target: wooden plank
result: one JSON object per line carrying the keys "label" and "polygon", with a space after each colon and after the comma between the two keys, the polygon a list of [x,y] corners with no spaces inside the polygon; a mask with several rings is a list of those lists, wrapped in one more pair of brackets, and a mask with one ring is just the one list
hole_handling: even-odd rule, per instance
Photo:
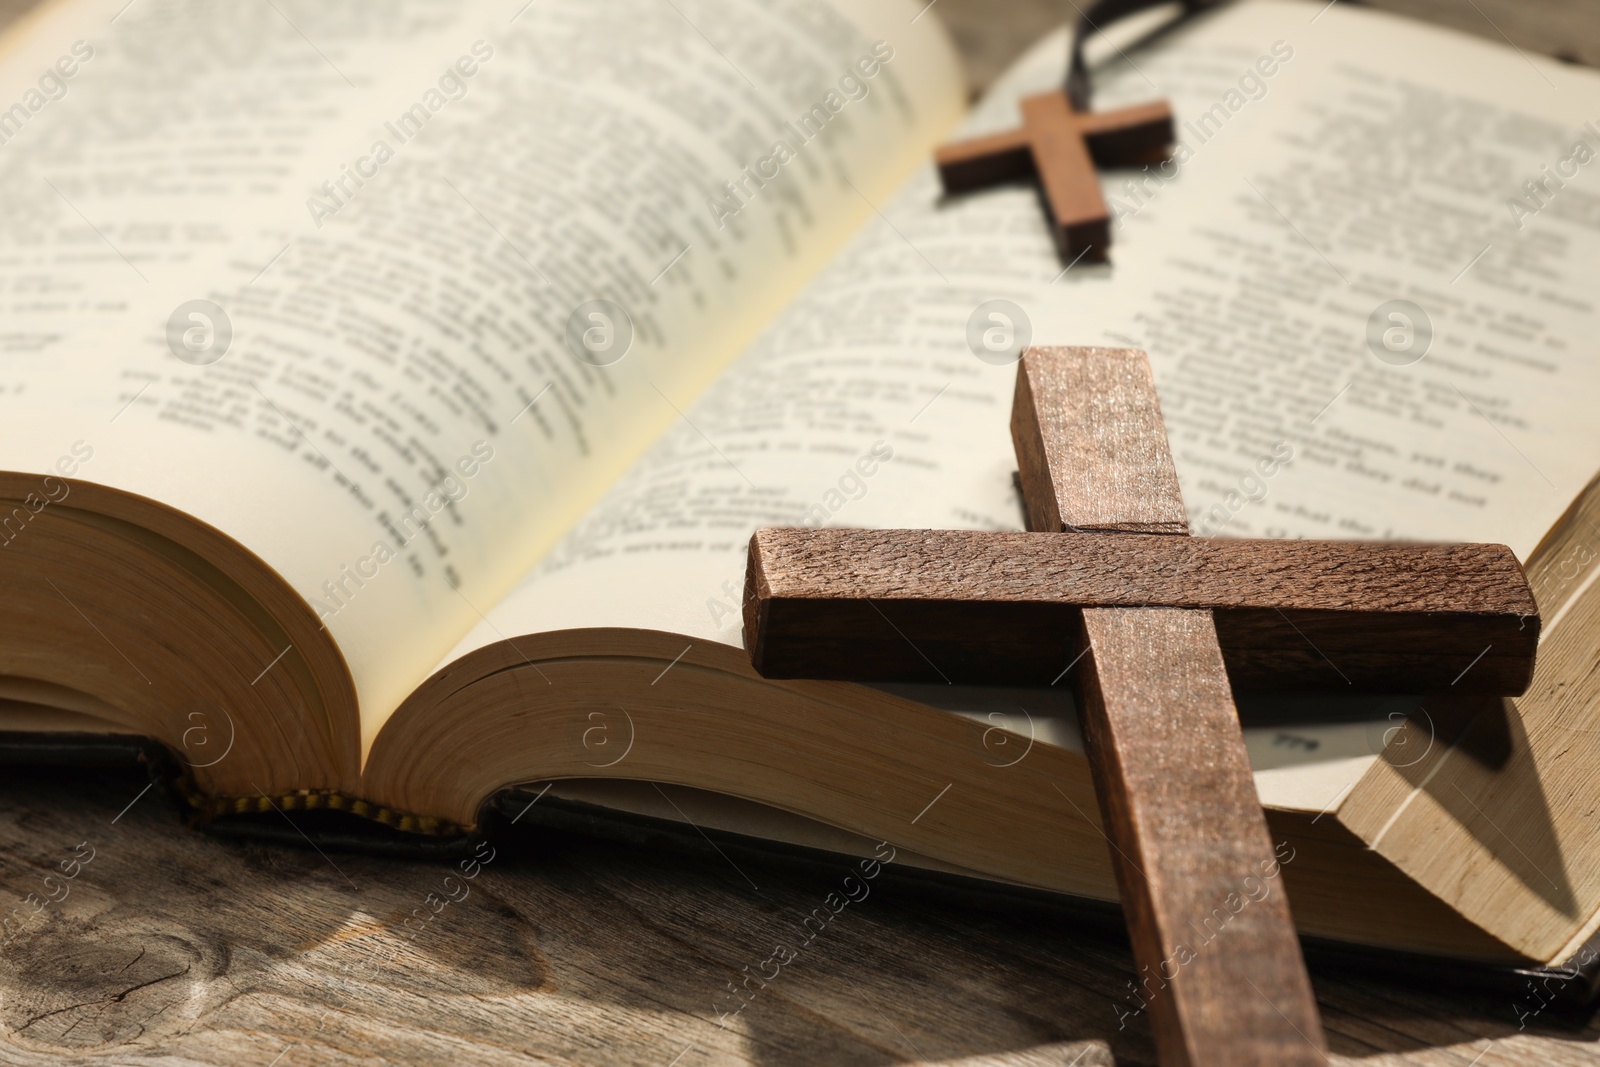
{"label": "wooden plank", "polygon": [[1114,844],[1112,858],[1137,963],[1136,987],[1147,1002],[1163,1064],[1318,1065],[1326,1063],[1321,1026],[1261,809],[1208,611],[1147,609],[1091,609],[1083,613],[1083,638],[1089,650],[1080,684],[1080,716],[1102,812]]}
{"label": "wooden plank", "polygon": [[[1070,528],[1079,531],[1183,534],[1189,530],[1175,469],[1168,447],[1160,405],[1147,359],[1138,349],[1093,347],[1070,348],[1033,348],[1019,367],[1011,424],[1030,530],[1058,533],[1069,528],[1062,515],[1078,516]],[[1038,411],[1049,411],[1052,417],[1040,420]]]}
{"label": "wooden plank", "polygon": [[1528,685],[1540,628],[1532,595],[1516,557],[1504,546],[1227,540],[1097,534],[1054,535],[968,531],[761,530],[752,538],[744,609],[746,638],[756,668],[769,677],[832,677],[852,680],[1051,684],[1069,661],[1079,607],[1212,607],[1231,681],[1250,689],[1339,688],[1420,692],[1450,688],[1478,693],[1517,694]]}
{"label": "wooden plank", "polygon": [[[141,774],[6,768],[0,782],[0,898],[6,912],[42,890],[41,879],[85,839],[100,852],[60,900],[0,953],[0,1060],[23,1067],[73,1067],[89,1062],[175,1067],[220,1063],[278,1067],[467,1064],[519,1067],[535,1063],[664,1067],[682,1053],[678,1067],[933,1062],[989,1067],[1097,1066],[1153,1063],[1152,1039],[1127,985],[1134,964],[1124,943],[1070,911],[945,895],[892,880],[894,863],[725,1028],[715,1014],[780,941],[839,887],[854,864],[810,865],[703,842],[693,830],[675,850],[532,830],[536,805],[471,885],[471,897],[445,907],[413,941],[404,920],[436,894],[452,864],[220,840],[184,827],[180,813],[154,791],[133,802],[145,785]],[[1520,983],[1502,996],[1469,996],[1431,983],[1327,973],[1316,980],[1337,1067],[1451,1067],[1482,1066],[1600,1067],[1600,1020],[1564,1024],[1550,1008],[1520,1025],[1510,1006],[1535,1003]],[[1308,860],[1287,864],[1281,882]],[[692,818],[698,809],[673,792]]]}
{"label": "wooden plank", "polygon": [[[1326,1062],[1326,1041],[1286,899],[1281,890],[1274,899],[1264,880],[1278,866],[1262,813],[1210,610],[1181,607],[1086,607],[1080,621],[1085,664],[1075,677],[1079,718],[1160,1060],[1166,1067],[1305,1067]],[[1090,474],[1101,487],[1089,494],[1056,493],[1062,526],[1076,528],[1104,513],[1139,522],[1161,521],[1184,506],[1171,464],[1152,377],[1129,365],[1145,356],[1121,350],[1110,363],[1115,375],[1103,404],[1065,396],[1068,407],[1037,406],[1043,455],[1018,453],[1025,486],[1042,477],[1032,463],[1042,458],[1046,476],[1071,470],[1086,449],[1103,450]],[[1025,353],[1018,381],[1074,383],[1100,374],[1101,353],[1092,349],[1052,349]],[[1119,533],[1103,538],[1142,550],[1191,549],[1189,538]],[[1024,539],[1071,545],[1097,535],[1023,534]],[[1212,569],[1189,567],[1181,582],[1204,583]],[[1113,583],[1131,578],[1138,566],[1111,574]],[[1168,593],[1193,597],[1174,584]]]}

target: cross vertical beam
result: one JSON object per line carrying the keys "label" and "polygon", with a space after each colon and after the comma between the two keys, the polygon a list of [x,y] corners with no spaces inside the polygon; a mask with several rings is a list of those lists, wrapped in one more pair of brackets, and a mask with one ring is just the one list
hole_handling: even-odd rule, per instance
{"label": "cross vertical beam", "polygon": [[[1080,720],[1139,974],[1162,1062],[1195,1066],[1326,1064],[1325,1040],[1246,752],[1210,609],[1084,608],[1079,641],[1089,652],[1077,676]],[[1086,529],[1178,536],[1188,531],[1149,364],[1136,349],[1030,349],[1020,367],[1012,427],[1031,524],[1054,530]]]}

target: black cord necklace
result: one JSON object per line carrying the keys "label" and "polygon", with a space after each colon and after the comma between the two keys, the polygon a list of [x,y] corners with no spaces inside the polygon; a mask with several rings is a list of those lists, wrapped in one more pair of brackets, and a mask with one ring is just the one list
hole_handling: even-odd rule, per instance
{"label": "black cord necklace", "polygon": [[[1074,110],[1086,113],[1090,108],[1092,86],[1084,56],[1085,43],[1096,34],[1104,32],[1106,27],[1126,17],[1158,7],[1170,5],[1174,0],[1098,0],[1084,8],[1073,5],[1079,15],[1072,32],[1070,56],[1064,91]],[[1180,0],[1183,8],[1182,19],[1208,7],[1215,6],[1218,0]]]}

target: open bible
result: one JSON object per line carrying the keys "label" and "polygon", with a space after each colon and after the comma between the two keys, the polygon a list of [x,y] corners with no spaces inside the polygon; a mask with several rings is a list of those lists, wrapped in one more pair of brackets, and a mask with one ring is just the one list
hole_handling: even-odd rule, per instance
{"label": "open bible", "polygon": [[1181,142],[1170,161],[1102,176],[1116,231],[1109,265],[1060,261],[1029,183],[943,198],[928,158],[941,139],[1015,125],[1017,97],[1060,83],[1065,39],[1043,41],[968,112],[959,67],[933,12],[907,2],[520,3],[230,6],[53,0],[0,38],[0,278],[0,728],[11,752],[134,736],[161,744],[200,816],[335,809],[421,837],[472,833],[494,799],[521,785],[542,809],[614,813],[867,857],[1028,889],[1110,902],[1116,896],[1062,663],[1008,688],[766,681],[751,670],[740,632],[746,544],[760,525],[1021,529],[1007,421],[1016,371],[986,341],[1140,346],[1153,362],[1192,526],[1198,534],[1466,540],[1508,543],[1527,565],[1545,622],[1535,684],[1517,701],[1474,699],[1470,657],[1451,691],[1436,697],[1240,695],[1247,739],[1297,923],[1310,938],[1512,967],[1580,963],[1600,918],[1600,843],[1587,824],[1600,799],[1596,474],[1600,460],[1592,273],[1600,258],[1594,175],[1600,75],[1349,6],[1254,0],[1102,48],[1100,103],[1171,98]]}

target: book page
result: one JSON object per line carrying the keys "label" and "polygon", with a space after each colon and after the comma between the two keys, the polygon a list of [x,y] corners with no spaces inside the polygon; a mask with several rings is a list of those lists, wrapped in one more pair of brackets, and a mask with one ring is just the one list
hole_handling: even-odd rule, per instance
{"label": "book page", "polygon": [[[1514,53],[1369,13],[1265,1],[1220,10],[1100,69],[1098,107],[1168,96],[1179,119],[1181,146],[1168,166],[1101,176],[1117,222],[1109,266],[1063,265],[1047,234],[1034,190],[1025,183],[944,199],[929,166],[581,522],[458,653],[508,634],[581,626],[648,626],[738,646],[747,537],[761,524],[1019,529],[1008,420],[1016,366],[982,343],[997,306],[1037,344],[1130,344],[1150,352],[1193,529],[1199,535],[1425,538],[1504,541],[1525,556],[1596,467],[1600,426],[1581,409],[1600,372],[1584,355],[1594,322],[1585,277],[1600,251],[1594,227],[1565,221],[1588,203],[1576,181],[1520,230],[1509,228],[1506,197],[1569,152],[1598,79],[1564,69],[1560,95]],[[1411,702],[1376,700],[1356,717],[1349,708],[1246,703],[1248,739],[1265,803],[1316,811],[1335,804],[1392,736]],[[971,118],[968,133],[1015,125],[1017,96],[1058,86],[1066,45],[1053,38],[1013,69]],[[1421,306],[1433,323],[1430,347],[1407,350],[1384,306],[1398,299]],[[1366,61],[1352,40],[1384,38],[1386,61]],[[1472,73],[1493,66],[1493,96]]]}
{"label": "book page", "polygon": [[[155,498],[224,530],[275,567],[317,610],[353,670],[367,741],[398,701],[740,348],[919,161],[960,111],[960,76],[943,33],[907,0],[833,6],[820,0],[613,3],[399,0],[375,5],[147,3],[129,7],[85,1],[58,4],[7,40],[3,99],[23,101],[13,126],[0,125],[0,187],[13,211],[0,224],[7,361],[0,367],[0,468],[44,471],[77,439],[94,447],[79,476]],[[72,76],[50,74],[58,56],[76,57]]]}

